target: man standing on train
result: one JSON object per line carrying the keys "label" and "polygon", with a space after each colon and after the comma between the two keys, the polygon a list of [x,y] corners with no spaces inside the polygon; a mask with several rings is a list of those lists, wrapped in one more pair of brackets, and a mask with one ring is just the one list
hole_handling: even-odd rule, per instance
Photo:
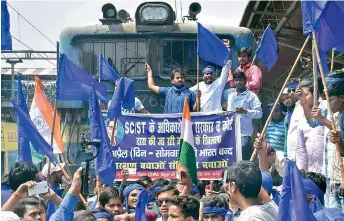
{"label": "man standing on train", "polygon": [[151,91],[160,96],[165,97],[164,113],[183,113],[183,106],[185,97],[188,97],[188,100],[190,111],[196,111],[196,96],[202,97],[200,91],[198,91],[197,96],[195,92],[190,90],[185,84],[185,76],[181,69],[176,69],[172,71],[171,75],[171,79],[172,87],[162,87],[156,86],[154,82],[152,70],[150,66],[146,63],[145,68],[148,74],[148,86]]}
{"label": "man standing on train", "polygon": [[[229,71],[231,68],[231,60],[228,60],[225,65],[222,69],[221,74],[219,78],[215,80],[216,70],[214,67],[210,66],[205,67],[202,72],[203,76],[203,81],[199,83],[199,89],[201,92],[202,96],[200,100],[200,111],[205,112],[222,111],[221,101],[222,95],[224,89],[228,79]],[[223,42],[229,50],[229,40]],[[189,89],[195,91],[197,90],[197,84]]]}
{"label": "man standing on train", "polygon": [[[238,59],[240,64],[235,71],[236,72],[241,72],[245,73],[247,81],[246,82],[246,88],[258,95],[259,92],[261,87],[262,81],[262,74],[260,69],[255,65],[251,63],[250,58],[251,54],[251,50],[246,47],[242,47],[238,52]],[[234,86],[234,81],[233,76],[231,73],[228,79],[230,87],[233,88]]]}

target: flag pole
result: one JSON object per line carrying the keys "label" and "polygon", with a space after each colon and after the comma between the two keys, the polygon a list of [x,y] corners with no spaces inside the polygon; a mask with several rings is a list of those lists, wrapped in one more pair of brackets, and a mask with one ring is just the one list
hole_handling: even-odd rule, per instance
{"label": "flag pole", "polygon": [[96,174],[96,184],[97,196],[97,200],[99,203],[99,198],[101,190],[99,189],[101,189],[100,186],[100,178],[99,174],[100,173]]}
{"label": "flag pole", "polygon": [[[199,55],[197,55],[197,93],[195,94],[198,94],[199,88],[199,78],[200,72],[199,74],[200,70],[199,71],[200,67],[199,60]],[[197,95],[196,97],[196,111],[199,112],[200,110],[200,99]]]}
{"label": "flag pole", "polygon": [[199,221],[203,221],[204,207],[204,201],[202,201],[201,203],[200,201],[199,215]]}
{"label": "flag pole", "polygon": [[258,55],[255,54],[253,59],[251,63],[251,64],[255,64],[254,63],[256,59],[256,56]]}
{"label": "flag pole", "polygon": [[[308,36],[305,41],[294,63],[286,79],[274,104],[266,122],[260,136],[260,140],[264,136],[268,125],[269,125],[271,119],[274,111],[276,107],[279,102],[280,98],[292,75],[298,63],[299,59],[307,44],[310,38],[310,36]],[[251,156],[250,161],[253,161],[256,156],[257,152],[257,149],[255,149]]]}
{"label": "flag pole", "polygon": [[331,73],[333,71],[334,65],[334,53],[335,51],[333,47],[332,51],[331,60]]}
{"label": "flag pole", "polygon": [[316,61],[315,46],[314,46],[315,44],[313,39],[312,46],[312,52],[313,68],[313,78],[314,82],[313,99],[313,106],[318,106],[318,82]]}
{"label": "flag pole", "polygon": [[111,138],[110,143],[111,141],[110,145],[112,146],[113,143],[115,139],[115,131],[117,122],[117,118],[114,119],[114,124],[111,136]]}
{"label": "flag pole", "polygon": [[[332,130],[336,130],[335,122],[334,121],[333,113],[330,106],[328,91],[328,88],[326,84],[325,77],[323,70],[323,69],[320,56],[315,32],[313,31],[312,33],[314,41],[314,45],[317,58],[318,65],[320,70],[321,77],[324,88],[324,91],[327,103],[328,109],[328,113],[330,117],[330,119]],[[344,183],[344,169],[341,154],[339,150],[338,144],[336,144],[337,159],[340,167],[341,177],[341,183]],[[333,50],[332,53],[333,55]]]}

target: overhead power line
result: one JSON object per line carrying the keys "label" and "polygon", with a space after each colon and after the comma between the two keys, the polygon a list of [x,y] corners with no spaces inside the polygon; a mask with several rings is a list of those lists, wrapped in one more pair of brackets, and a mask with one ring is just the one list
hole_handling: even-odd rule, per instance
{"label": "overhead power line", "polygon": [[34,25],[29,21],[22,15],[13,7],[7,2],[6,2],[9,7],[11,8],[20,16],[27,22],[36,30],[51,43],[55,46],[57,46],[56,43],[55,43],[51,40],[37,28],[36,27],[35,25]]}
{"label": "overhead power line", "polygon": [[[16,37],[12,36],[11,37],[16,40],[20,43],[25,46],[29,49],[33,51],[35,51],[33,49],[18,39]],[[42,57],[42,58],[50,63],[56,67],[56,64],[55,64],[49,60],[45,57],[40,54],[36,54],[41,57]]]}

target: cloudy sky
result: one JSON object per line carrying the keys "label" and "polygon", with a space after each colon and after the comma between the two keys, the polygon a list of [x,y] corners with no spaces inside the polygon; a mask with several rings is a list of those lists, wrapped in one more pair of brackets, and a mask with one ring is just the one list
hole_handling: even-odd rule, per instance
{"label": "cloudy sky", "polygon": [[[123,0],[101,1],[33,1],[27,1],[7,0],[9,4],[19,12],[23,16],[34,25],[52,41],[55,42],[59,40],[60,33],[65,27],[72,26],[81,26],[99,24],[99,19],[102,15],[101,8],[105,3],[110,3],[114,4],[117,10],[124,9],[128,11],[133,18],[137,7],[143,0]],[[247,4],[248,0],[237,1],[227,0],[199,0],[202,10],[198,17],[200,22],[206,24],[214,24],[238,26],[245,8]],[[55,46],[40,34],[12,9],[8,7],[10,13],[11,27],[11,34],[33,49],[36,50],[56,50]],[[196,0],[164,0],[168,3],[175,9],[175,2],[177,6],[177,15],[180,22],[181,20],[181,7],[184,15],[187,15],[188,8],[191,3]],[[17,68],[40,68],[38,67],[50,68],[55,67],[47,61],[30,61],[26,60],[23,64],[16,65]],[[20,43],[13,39],[13,50],[26,50],[29,49]],[[2,61],[2,66],[6,67],[9,65]]]}

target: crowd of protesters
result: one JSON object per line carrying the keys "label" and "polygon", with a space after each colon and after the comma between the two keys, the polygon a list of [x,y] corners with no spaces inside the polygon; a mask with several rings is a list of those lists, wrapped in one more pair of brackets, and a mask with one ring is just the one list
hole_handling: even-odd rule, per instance
{"label": "crowd of protesters", "polygon": [[[170,180],[160,178],[155,180],[145,176],[136,181],[130,181],[128,169],[121,170],[123,180],[110,186],[102,184],[100,188],[95,188],[94,194],[82,196],[88,201],[86,206],[80,198],[82,182],[82,171],[80,167],[74,174],[71,180],[67,180],[59,166],[51,165],[50,170],[47,163],[40,172],[33,164],[25,162],[14,162],[8,174],[2,175],[1,192],[1,220],[44,221],[68,220],[87,221],[137,220],[135,215],[138,197],[143,190],[148,192],[148,204],[145,213],[147,220],[174,221],[210,220],[215,221],[233,220],[272,221],[278,220],[283,199],[284,178],[291,173],[285,165],[295,165],[301,173],[303,188],[307,194],[297,196],[299,200],[307,200],[311,211],[318,220],[344,220],[343,210],[344,206],[344,186],[340,171],[339,161],[343,161],[344,151],[344,74],[342,69],[328,74],[326,78],[330,107],[332,111],[336,129],[332,129],[331,118],[324,93],[324,86],[319,77],[318,88],[319,99],[314,99],[315,92],[313,79],[303,79],[299,82],[291,82],[283,92],[282,99],[274,110],[272,118],[264,135],[253,140],[253,119],[262,119],[263,112],[258,95],[261,85],[262,75],[258,67],[250,62],[251,50],[244,47],[238,51],[240,66],[232,73],[230,60],[225,63],[220,76],[216,79],[216,69],[208,65],[202,72],[204,81],[190,88],[185,85],[185,76],[181,69],[174,70],[171,74],[172,87],[160,87],[155,85],[151,68],[146,63],[146,70],[148,74],[148,87],[155,93],[166,98],[164,113],[181,113],[183,109],[183,99],[188,96],[190,111],[197,110],[197,99],[200,98],[200,112],[214,112],[223,110],[234,111],[240,116],[243,160],[223,170],[222,181],[200,181],[192,183],[187,170],[183,170],[180,179]],[[28,190],[42,180],[47,180],[49,188],[47,193],[32,196],[28,196]],[[248,161],[254,148],[258,150],[258,160],[253,162]],[[133,111],[146,110],[141,103]],[[342,156],[338,159],[337,150]],[[205,207],[200,210],[200,203]],[[68,165],[60,164],[63,168]],[[229,89],[225,89],[228,82]],[[270,111],[273,105],[269,105]]]}

